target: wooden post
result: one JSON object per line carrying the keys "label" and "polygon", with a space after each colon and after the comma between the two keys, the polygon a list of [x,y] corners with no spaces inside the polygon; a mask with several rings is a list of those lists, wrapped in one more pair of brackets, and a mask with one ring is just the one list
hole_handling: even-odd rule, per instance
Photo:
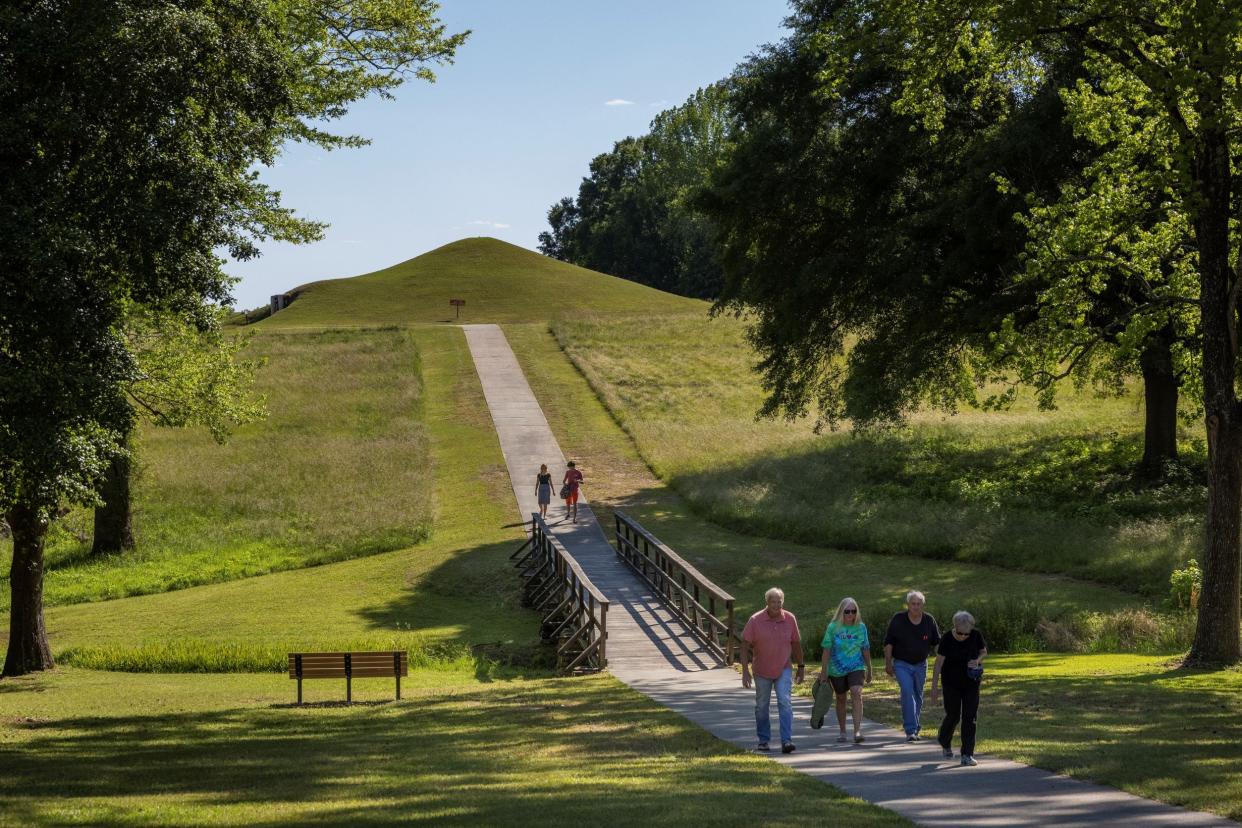
{"label": "wooden post", "polygon": [[297,703],[299,706],[303,703],[302,684],[302,676],[303,672],[302,663],[302,657],[300,653],[295,656],[295,667],[297,678]]}
{"label": "wooden post", "polygon": [[607,666],[606,648],[607,634],[607,616],[608,604],[603,604],[600,608],[601,614],[600,631],[599,629],[600,643],[598,651],[599,655],[599,668],[604,670]]}
{"label": "wooden post", "polygon": [[347,704],[352,704],[352,661],[350,652],[344,655],[344,665],[347,682]]}
{"label": "wooden post", "polygon": [[401,692],[400,688],[401,682],[401,677],[400,666],[401,660],[399,651],[394,651],[394,671],[396,682],[396,700],[400,700],[401,696]]}

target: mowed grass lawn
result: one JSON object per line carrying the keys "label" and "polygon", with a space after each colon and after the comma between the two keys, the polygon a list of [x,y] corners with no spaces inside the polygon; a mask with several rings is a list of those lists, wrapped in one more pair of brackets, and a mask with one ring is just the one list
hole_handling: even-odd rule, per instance
{"label": "mowed grass lawn", "polygon": [[757,361],[738,320],[696,314],[640,319],[609,319],[583,314],[562,316],[553,326],[560,344],[620,424],[632,436],[644,460],[702,516],[738,531],[838,549],[864,550],[1074,576],[1158,597],[1167,595],[1169,573],[1198,552],[1205,493],[1198,473],[1205,451],[1196,431],[1182,434],[1187,469],[1177,482],[1152,490],[1133,486],[1128,473],[1142,451],[1141,393],[1107,399],[1067,390],[1057,412],[1040,412],[1029,397],[1001,414],[964,411],[953,417],[933,412],[913,416],[907,428],[866,437],[845,431],[815,435],[809,421],[755,421],[764,394],[752,367]]}
{"label": "mowed grass lawn", "polygon": [[[606,676],[480,683],[467,673],[423,672],[404,684],[402,702],[392,702],[390,681],[371,680],[356,682],[358,704],[291,707],[292,681],[277,676],[153,676],[66,670],[0,685],[0,823],[76,825],[330,824],[357,825],[427,823],[465,825],[701,824],[746,826],[756,824],[886,826],[910,824],[890,812],[848,797],[826,784],[729,745]],[[344,693],[337,681],[308,682],[308,700],[337,699]]]}
{"label": "mowed grass lawn", "polygon": [[[136,551],[92,561],[89,556],[92,511],[79,508],[54,526],[48,547],[44,599],[48,606],[158,592],[400,549],[426,540],[431,530],[431,488],[424,418],[424,391],[418,350],[407,332],[385,330],[257,336],[246,355],[267,360],[257,377],[257,390],[268,398],[269,418],[242,428],[224,445],[218,445],[202,430],[143,427],[137,442],[140,469],[135,486]],[[0,547],[0,609],[9,606],[7,576],[11,543]]]}
{"label": "mowed grass lawn", "polygon": [[[1211,811],[1238,821],[1242,815],[1242,669],[1203,671],[1181,669],[1168,657],[1117,654],[1081,656],[1036,653],[990,656],[982,689],[977,750],[982,754],[997,755],[1075,777],[1097,781],[1143,796],[1198,810]],[[866,715],[900,728],[901,717],[896,684],[881,674],[866,692]],[[933,737],[943,716],[943,705],[924,700],[923,735]]]}

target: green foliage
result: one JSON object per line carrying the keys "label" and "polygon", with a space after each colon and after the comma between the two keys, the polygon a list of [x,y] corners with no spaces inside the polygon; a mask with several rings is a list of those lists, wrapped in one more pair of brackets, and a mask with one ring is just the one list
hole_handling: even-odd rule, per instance
{"label": "green foliage", "polygon": [[[170,641],[149,642],[136,646],[120,644],[99,645],[70,648],[57,655],[58,663],[87,669],[137,673],[287,673],[289,652],[321,652],[401,650],[407,652],[409,670],[436,670],[450,672],[471,672],[496,678],[505,672],[496,661],[478,655],[464,645],[438,642],[428,643],[413,634],[393,634],[346,639],[291,639],[287,641],[218,641],[183,638]],[[534,651],[524,654],[528,660]]]}
{"label": "green foliage", "polygon": [[1171,599],[1175,607],[1184,610],[1193,610],[1197,608],[1198,598],[1202,585],[1202,573],[1195,559],[1190,559],[1184,568],[1174,570],[1169,579]]}
{"label": "green foliage", "polygon": [[545,255],[690,297],[715,298],[721,288],[721,274],[712,223],[693,209],[690,201],[723,156],[729,115],[724,86],[714,85],[697,91],[682,105],[661,112],[651,123],[649,133],[639,138],[628,137],[616,143],[612,151],[594,158],[575,198],[564,197],[547,213],[551,231],[540,233],[540,249]]}
{"label": "green foliage", "polygon": [[238,359],[248,343],[248,338],[221,333],[221,326],[225,312],[217,309],[209,325],[200,328],[181,318],[166,314],[139,313],[129,320],[126,331],[130,352],[136,355],[138,374],[128,388],[128,395],[140,414],[150,417],[155,425],[169,427],[204,426],[217,442],[223,442],[236,428],[265,417],[264,400],[253,398],[252,391],[258,362]]}

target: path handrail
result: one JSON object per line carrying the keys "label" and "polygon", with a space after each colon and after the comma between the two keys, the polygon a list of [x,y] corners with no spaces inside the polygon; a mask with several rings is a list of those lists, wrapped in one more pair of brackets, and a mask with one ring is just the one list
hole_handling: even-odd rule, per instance
{"label": "path handrail", "polygon": [[706,577],[637,522],[619,510],[614,510],[616,547],[617,554],[642,578],[659,593],[669,609],[686,623],[694,634],[719,658],[731,665],[737,638],[734,626],[734,598]]}
{"label": "path handrail", "polygon": [[511,556],[525,581],[525,598],[527,603],[545,613],[541,627],[541,639],[557,643],[558,668],[562,674],[575,672],[601,670],[607,666],[606,650],[608,601],[552,532],[542,517],[534,512],[531,517],[531,535],[527,543]]}

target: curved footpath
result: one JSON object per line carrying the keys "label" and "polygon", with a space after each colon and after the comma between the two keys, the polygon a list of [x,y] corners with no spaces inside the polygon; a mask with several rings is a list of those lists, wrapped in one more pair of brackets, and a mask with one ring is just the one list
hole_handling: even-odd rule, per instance
{"label": "curved footpath", "polygon": [[[927,826],[1141,825],[1236,826],[1234,822],[1205,813],[1186,810],[979,753],[979,767],[962,769],[955,760],[943,760],[935,740],[907,745],[901,732],[870,721],[864,723],[865,744],[837,745],[831,721],[820,731],[809,730],[810,701],[795,697],[795,754],[770,754],[777,761]],[[609,600],[608,669],[623,682],[729,742],[748,749],[754,748],[753,692],[742,689],[737,672],[719,665],[675,617],[661,606],[656,595],[620,561],[583,498],[577,525],[562,521],[564,507],[557,501],[548,509],[553,531]],[[540,463],[548,463],[558,488],[564,457],[501,329],[495,325],[464,325],[464,330],[506,461],[520,514],[525,520],[536,510],[534,478]]]}

